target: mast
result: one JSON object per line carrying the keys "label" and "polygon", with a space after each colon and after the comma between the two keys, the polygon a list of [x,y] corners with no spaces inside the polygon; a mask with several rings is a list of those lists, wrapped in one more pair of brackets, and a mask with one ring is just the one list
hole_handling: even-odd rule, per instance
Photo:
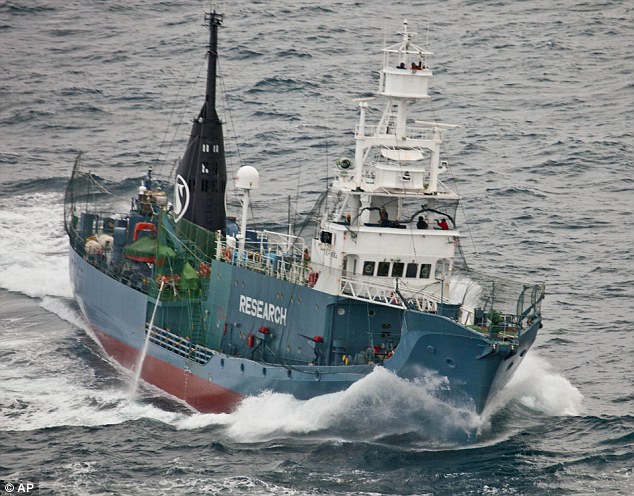
{"label": "mast", "polygon": [[174,207],[175,220],[178,221],[183,218],[209,230],[226,232],[225,193],[227,178],[222,124],[216,111],[216,95],[218,28],[222,25],[223,15],[216,12],[213,6],[212,11],[204,15],[210,31],[208,51],[207,84],[205,100],[198,116],[194,121],[188,145],[178,167],[175,180]]}

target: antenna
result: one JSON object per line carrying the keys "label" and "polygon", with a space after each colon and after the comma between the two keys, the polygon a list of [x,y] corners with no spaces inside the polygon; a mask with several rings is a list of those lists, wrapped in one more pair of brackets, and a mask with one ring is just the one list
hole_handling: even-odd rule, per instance
{"label": "antenna", "polygon": [[430,19],[428,19],[427,24],[426,34],[425,47],[426,51],[428,48],[429,39],[430,25]]}

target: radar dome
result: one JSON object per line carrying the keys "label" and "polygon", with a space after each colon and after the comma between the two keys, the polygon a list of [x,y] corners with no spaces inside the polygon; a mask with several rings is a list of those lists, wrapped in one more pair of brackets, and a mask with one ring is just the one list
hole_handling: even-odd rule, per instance
{"label": "radar dome", "polygon": [[259,173],[254,167],[250,166],[242,166],[238,171],[236,177],[235,183],[236,187],[247,190],[255,189],[259,188]]}

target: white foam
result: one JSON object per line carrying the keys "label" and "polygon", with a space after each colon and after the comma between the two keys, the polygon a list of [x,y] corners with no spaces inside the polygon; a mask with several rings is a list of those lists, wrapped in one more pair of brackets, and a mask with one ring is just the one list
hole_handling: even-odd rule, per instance
{"label": "white foam", "polygon": [[255,442],[281,437],[318,433],[344,440],[362,439],[367,440],[378,439],[385,436],[404,434],[415,432],[424,438],[440,441],[463,436],[477,428],[480,420],[473,411],[447,405],[436,399],[432,393],[438,384],[427,380],[425,385],[403,380],[383,368],[377,368],[371,374],[355,383],[347,390],[317,397],[307,400],[299,400],[287,394],[267,392],[254,397],[247,397],[233,414],[212,415],[195,415],[179,422],[176,426],[181,429],[196,429],[208,425],[224,426],[228,435],[240,442]]}
{"label": "white foam", "polygon": [[152,405],[140,403],[129,396],[125,389],[94,389],[89,386],[78,385],[73,377],[58,376],[49,378],[5,378],[3,386],[5,397],[3,413],[0,417],[0,429],[4,431],[24,431],[61,426],[97,426],[121,423],[142,418],[150,418],[169,423],[177,421],[182,414],[166,411]]}
{"label": "white foam", "polygon": [[432,393],[441,384],[441,379],[427,378],[425,384],[406,381],[379,367],[370,375],[353,384],[348,390],[302,401],[287,394],[267,392],[254,397],[247,397],[233,414],[196,414],[180,420],[175,424],[178,429],[197,429],[212,425],[223,426],[228,434],[239,442],[258,442],[280,437],[310,434],[320,434],[345,440],[363,439],[372,441],[388,435],[416,433],[421,437],[439,441],[458,438],[456,432],[488,431],[492,415],[514,398],[530,408],[550,416],[581,415],[583,396],[566,378],[554,371],[549,363],[533,353],[527,356],[511,381],[482,416],[478,416],[471,410],[445,404],[435,398]]}
{"label": "white foam", "polygon": [[578,389],[560,374],[554,371],[552,365],[533,351],[529,352],[511,380],[504,390],[500,392],[492,409],[496,410],[510,401],[515,399],[530,408],[550,416],[577,416],[583,414],[583,396]]}
{"label": "white foam", "polygon": [[[179,421],[184,414],[166,411],[132,397],[126,388],[115,385],[106,387],[96,378],[96,370],[88,363],[63,350],[72,344],[76,346],[76,329],[46,321],[44,329],[40,320],[30,321],[27,316],[22,318],[0,319],[2,338],[0,342],[0,354],[4,358],[0,363],[1,390],[0,401],[0,431],[23,431],[61,426],[93,426],[120,423],[141,418],[151,418],[167,423]],[[83,325],[82,317],[59,298],[43,298],[42,306],[68,321]],[[37,346],[32,345],[36,336]]]}
{"label": "white foam", "polygon": [[450,288],[448,297],[450,301],[458,302],[462,302],[465,308],[472,311],[479,303],[483,289],[481,285],[464,274],[460,273],[451,275],[449,288]]}
{"label": "white foam", "polygon": [[70,306],[69,305],[68,301],[57,297],[44,296],[41,301],[40,306],[46,310],[54,314],[75,326],[88,331],[89,328],[81,313]]}
{"label": "white foam", "polygon": [[11,291],[20,292],[32,297],[55,296],[72,297],[68,271],[68,247],[63,228],[63,194],[52,193],[32,193],[0,199],[0,232],[6,233],[0,239],[0,287]]}
{"label": "white foam", "polygon": [[[21,352],[10,356],[1,369],[3,394],[0,411],[0,431],[24,431],[61,426],[95,426],[121,423],[142,418],[151,418],[167,423],[179,421],[184,414],[166,411],[153,405],[144,403],[131,396],[125,387],[103,387],[96,378],[94,370],[83,361],[71,361],[70,357],[61,354],[52,359],[51,351],[64,337],[52,335],[42,339],[42,349]],[[14,338],[3,344],[1,349],[12,349],[27,350],[19,338]]]}

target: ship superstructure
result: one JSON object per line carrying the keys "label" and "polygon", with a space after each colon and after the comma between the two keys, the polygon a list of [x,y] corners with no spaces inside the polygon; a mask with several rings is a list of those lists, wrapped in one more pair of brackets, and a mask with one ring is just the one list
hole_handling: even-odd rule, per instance
{"label": "ship superstructure", "polygon": [[[416,308],[435,312],[444,294],[449,304],[447,282],[452,272],[456,245],[459,235],[454,221],[459,196],[444,185],[438,177],[448,169],[440,160],[442,130],[459,126],[435,122],[413,121],[408,118],[410,108],[429,98],[427,91],[432,72],[428,65],[431,53],[413,43],[405,21],[401,43],[385,48],[378,93],[387,97],[387,105],[377,126],[366,125],[366,111],[370,98],[357,100],[360,110],[360,120],[355,132],[356,144],[354,159],[343,157],[337,161],[337,174],[331,190],[335,209],[322,221],[320,237],[313,243],[312,256],[319,263],[334,270],[333,277],[321,277],[316,288],[335,293],[343,291],[358,297],[367,298],[397,290],[417,296]],[[401,298],[395,293],[392,303]]]}

